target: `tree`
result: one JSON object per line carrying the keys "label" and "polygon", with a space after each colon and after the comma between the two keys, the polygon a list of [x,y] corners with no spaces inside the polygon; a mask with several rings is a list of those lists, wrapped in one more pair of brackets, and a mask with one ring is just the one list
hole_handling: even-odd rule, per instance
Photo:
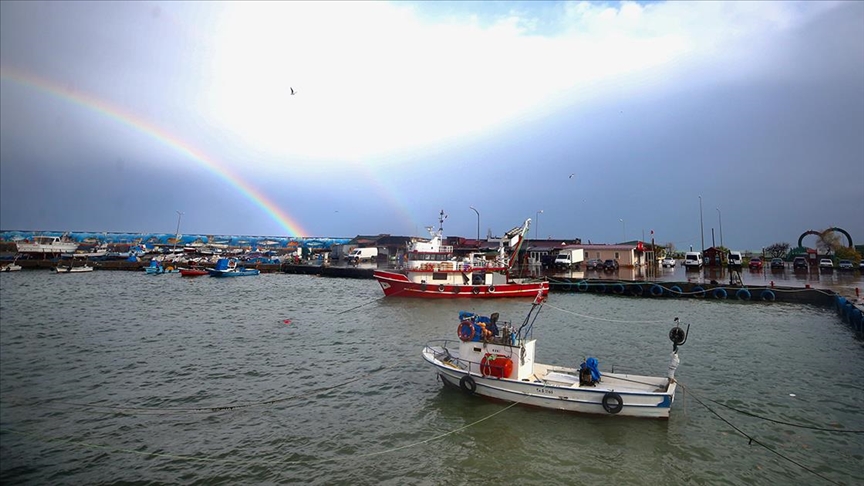
{"label": "tree", "polygon": [[790,246],[788,243],[775,243],[765,248],[764,250],[770,257],[775,258],[782,258],[786,256],[789,250]]}
{"label": "tree", "polygon": [[837,254],[838,250],[844,248],[839,235],[829,228],[830,229],[823,230],[817,240],[817,248],[826,254]]}

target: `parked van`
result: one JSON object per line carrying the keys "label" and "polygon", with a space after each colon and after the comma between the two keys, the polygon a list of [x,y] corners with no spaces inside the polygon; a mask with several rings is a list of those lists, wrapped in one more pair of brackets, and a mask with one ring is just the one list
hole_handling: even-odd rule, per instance
{"label": "parked van", "polygon": [[683,264],[686,268],[702,268],[703,262],[701,252],[686,252]]}
{"label": "parked van", "polygon": [[363,261],[373,261],[377,259],[378,253],[378,248],[355,248],[347,257],[348,262],[357,263]]}
{"label": "parked van", "polygon": [[741,252],[737,251],[730,251],[728,257],[728,266],[731,268],[738,268],[742,267],[743,263],[743,256]]}
{"label": "parked van", "polygon": [[556,268],[569,269],[577,268],[584,260],[584,249],[561,249],[555,258],[554,265]]}

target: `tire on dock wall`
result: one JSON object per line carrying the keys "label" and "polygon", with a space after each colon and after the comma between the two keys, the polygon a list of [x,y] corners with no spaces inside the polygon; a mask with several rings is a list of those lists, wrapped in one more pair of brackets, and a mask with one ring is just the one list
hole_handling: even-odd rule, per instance
{"label": "tire on dock wall", "polygon": [[693,287],[691,291],[694,298],[703,298],[706,296],[706,292],[704,288],[701,286],[696,285],[698,286]]}

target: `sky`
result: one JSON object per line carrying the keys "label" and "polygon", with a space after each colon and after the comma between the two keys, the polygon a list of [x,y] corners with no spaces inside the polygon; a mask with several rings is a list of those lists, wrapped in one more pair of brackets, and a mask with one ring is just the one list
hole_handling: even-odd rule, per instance
{"label": "sky", "polygon": [[0,1],[0,230],[151,232],[182,233],[338,237],[373,235],[426,236],[443,209],[445,236],[500,235],[532,218],[530,238],[606,243],[643,239],[684,249],[722,245],[750,251],[783,241],[794,246],[804,231],[841,227],[860,245],[864,237],[864,2],[152,2],[22,2]]}

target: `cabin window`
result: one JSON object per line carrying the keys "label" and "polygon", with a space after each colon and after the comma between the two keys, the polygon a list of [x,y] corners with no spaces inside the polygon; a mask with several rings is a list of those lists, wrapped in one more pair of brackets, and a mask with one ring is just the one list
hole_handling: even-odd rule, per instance
{"label": "cabin window", "polygon": [[619,256],[619,252],[614,252],[614,257],[615,259],[619,259],[620,258]]}
{"label": "cabin window", "polygon": [[447,279],[447,274],[442,272],[433,272],[432,277],[432,281],[442,280],[446,281]]}

